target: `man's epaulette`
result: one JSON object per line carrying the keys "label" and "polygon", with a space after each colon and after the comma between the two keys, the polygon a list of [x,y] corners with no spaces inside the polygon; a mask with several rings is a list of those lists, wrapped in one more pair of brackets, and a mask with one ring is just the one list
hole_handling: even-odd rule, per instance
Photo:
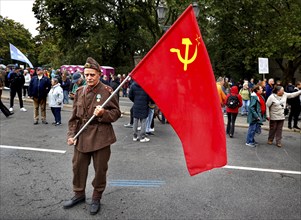
{"label": "man's epaulette", "polygon": [[109,86],[105,85],[105,89],[110,93],[114,92],[113,91],[113,89]]}

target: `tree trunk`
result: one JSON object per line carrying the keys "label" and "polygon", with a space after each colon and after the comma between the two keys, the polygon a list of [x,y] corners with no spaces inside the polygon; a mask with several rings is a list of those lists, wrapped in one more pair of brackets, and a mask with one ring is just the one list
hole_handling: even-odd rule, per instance
{"label": "tree trunk", "polygon": [[301,62],[297,59],[293,60],[290,60],[283,62],[283,59],[276,59],[276,61],[278,64],[280,68],[283,72],[283,77],[282,81],[283,85],[285,85],[289,82],[295,83],[294,82],[294,75],[299,66],[300,66]]}

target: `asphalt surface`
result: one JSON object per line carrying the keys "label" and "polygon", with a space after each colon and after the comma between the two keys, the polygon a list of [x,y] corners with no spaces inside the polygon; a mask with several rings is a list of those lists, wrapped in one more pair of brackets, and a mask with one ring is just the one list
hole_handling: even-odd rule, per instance
{"label": "asphalt surface", "polygon": [[[227,144],[228,166],[243,167],[247,170],[225,168],[215,169],[190,177],[185,165],[185,161],[181,144],[177,136],[169,124],[162,125],[157,119],[155,123],[155,134],[149,143],[132,142],[132,130],[122,125],[129,122],[129,116],[125,113],[114,125],[118,141],[112,146],[112,155],[109,163],[108,184],[101,201],[101,211],[95,216],[89,215],[89,205],[92,193],[93,168],[91,167],[88,178],[86,194],[87,202],[67,210],[62,208],[63,202],[73,196],[72,189],[72,168],[71,164],[73,149],[66,144],[67,121],[71,114],[70,109],[67,105],[62,112],[62,126],[45,125],[41,124],[33,125],[33,109],[30,101],[25,101],[26,112],[21,112],[15,107],[15,113],[12,117],[6,118],[0,113],[0,209],[0,219],[180,219],[301,219],[301,145],[301,138],[300,133],[283,130],[283,148],[278,148],[274,145],[266,145],[268,131],[264,129],[261,135],[255,137],[260,146],[253,148],[245,147],[246,128],[237,125],[234,138],[227,138]],[[9,146],[67,151],[64,153],[45,152],[6,148],[2,146]],[[125,99],[120,101],[121,109],[126,113],[132,104]],[[52,123],[53,116],[47,108],[47,120]],[[297,174],[287,173],[278,170],[297,171]],[[269,169],[265,171],[255,171],[250,168]],[[8,100],[4,99],[4,103],[8,106]],[[247,118],[239,117],[242,121]],[[14,106],[18,106],[17,100]]]}

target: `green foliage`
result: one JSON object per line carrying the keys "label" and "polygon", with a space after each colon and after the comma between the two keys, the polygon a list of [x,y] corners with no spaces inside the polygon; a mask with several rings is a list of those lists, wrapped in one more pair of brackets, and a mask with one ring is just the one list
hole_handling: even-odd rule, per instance
{"label": "green foliage", "polygon": [[286,67],[282,62],[279,62],[280,68],[287,73],[286,78],[292,78],[296,69],[300,66],[301,52],[301,7],[293,0],[281,1],[283,0],[242,0],[238,1],[230,0],[223,1],[213,0],[206,0],[207,8],[206,17],[211,19],[210,33],[206,36],[210,38],[208,46],[210,55],[214,65],[215,73],[219,75],[230,75],[237,79],[246,77],[251,79],[257,71],[257,61],[258,57],[267,57],[271,59],[285,59],[294,63],[293,68]]}
{"label": "green foliage", "polygon": [[[159,25],[156,9],[161,0],[35,0],[33,10],[39,22],[40,35],[32,38],[30,34],[23,26],[8,19],[0,18],[0,57],[4,58],[6,63],[10,63],[8,42],[12,43],[28,56],[35,66],[40,65],[48,65],[56,68],[63,64],[83,64],[88,56],[95,58],[101,64],[115,67],[118,74],[128,73],[134,66],[134,56],[138,55],[143,57],[159,39],[163,33]],[[235,79],[249,78],[258,76],[257,61],[258,57],[266,57],[276,60],[287,79],[291,79],[295,71],[301,64],[301,5],[295,0],[197,0],[201,11],[198,20],[202,35],[208,50],[215,74],[230,76]],[[168,9],[167,17],[159,22],[163,25],[171,25],[193,0],[166,0],[165,4]]]}
{"label": "green foliage", "polygon": [[[57,39],[55,43],[62,54],[61,64],[84,64],[86,57],[91,56],[97,60],[103,65],[108,65],[116,67],[128,66],[133,68],[134,64],[133,56],[138,51],[148,51],[157,40],[157,25],[154,19],[153,1],[137,1],[123,0],[115,1],[109,0],[105,1],[75,0],[37,0],[34,5],[33,9],[37,18],[40,20],[40,29],[41,35],[46,36],[45,41],[51,41],[51,36]],[[47,60],[47,56],[42,55],[38,58],[41,61]]]}
{"label": "green foliage", "polygon": [[11,19],[5,18],[0,15],[0,57],[5,60],[3,60],[3,63],[6,64],[12,63],[16,63],[16,61],[12,61],[10,57],[10,53],[9,44],[10,43],[17,47],[23,54],[27,55],[28,58],[33,64],[35,60],[34,57],[35,57],[34,44],[32,40],[32,37],[28,30],[24,28],[24,26],[19,23],[15,22]]}

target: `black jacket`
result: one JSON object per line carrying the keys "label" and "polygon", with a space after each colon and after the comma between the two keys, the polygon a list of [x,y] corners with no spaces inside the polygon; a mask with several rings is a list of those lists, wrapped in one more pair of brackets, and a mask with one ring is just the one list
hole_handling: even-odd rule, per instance
{"label": "black jacket", "polygon": [[61,86],[63,90],[70,91],[71,83],[70,79],[68,77],[66,80],[61,82]]}
{"label": "black jacket", "polygon": [[25,80],[24,76],[21,72],[17,73],[16,72],[12,72],[10,75],[9,80],[10,84],[10,88],[14,89],[18,88],[22,88],[25,82]]}
{"label": "black jacket", "polygon": [[133,108],[133,117],[135,118],[142,119],[147,118],[149,109],[149,107],[148,105],[150,101],[150,98],[144,90],[136,83],[136,82],[132,84],[129,93],[129,99],[134,103]]}
{"label": "black jacket", "polygon": [[[296,108],[300,107],[301,103],[300,105],[300,97],[299,96],[289,99],[287,99],[288,104],[292,106],[293,108],[298,107]],[[295,92],[300,91],[296,88],[295,87],[294,91],[291,92]]]}

